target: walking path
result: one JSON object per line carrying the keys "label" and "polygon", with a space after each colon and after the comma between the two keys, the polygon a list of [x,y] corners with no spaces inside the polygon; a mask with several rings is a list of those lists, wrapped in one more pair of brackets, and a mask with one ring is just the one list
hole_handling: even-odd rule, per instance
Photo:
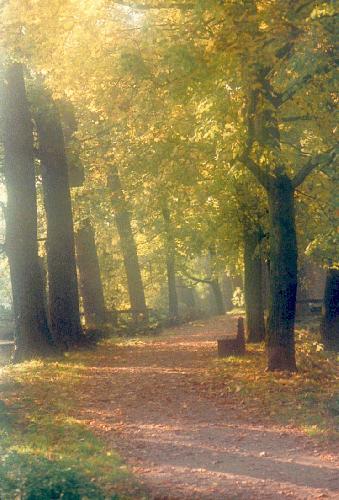
{"label": "walking path", "polygon": [[85,394],[80,403],[80,417],[113,448],[117,449],[130,467],[149,492],[152,500],[194,499],[198,500],[253,499],[290,499],[339,498],[339,483],[338,464],[333,456],[321,455],[312,440],[292,429],[256,423],[239,415],[237,408],[228,396],[211,398],[201,390],[198,380],[215,354],[217,337],[235,330],[235,322],[227,316],[172,329],[173,335],[161,335],[157,338],[133,343],[99,347],[95,365],[88,368]]}

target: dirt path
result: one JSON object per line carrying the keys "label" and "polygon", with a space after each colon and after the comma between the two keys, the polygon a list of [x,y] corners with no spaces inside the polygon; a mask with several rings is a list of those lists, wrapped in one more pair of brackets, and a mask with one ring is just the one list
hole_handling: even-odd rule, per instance
{"label": "dirt path", "polygon": [[238,416],[232,402],[222,398],[212,401],[200,393],[195,377],[204,371],[209,360],[215,356],[215,338],[235,328],[230,318],[216,318],[204,324],[186,325],[175,330],[175,336],[162,336],[151,342],[99,349],[96,365],[89,368],[86,395],[82,403],[81,414],[94,431],[100,434],[112,448],[117,449],[150,493],[151,499],[200,499],[274,499],[289,498],[302,499],[325,498],[339,498],[339,475],[336,471],[334,457],[326,457],[320,454],[308,438],[288,429],[253,424]]}

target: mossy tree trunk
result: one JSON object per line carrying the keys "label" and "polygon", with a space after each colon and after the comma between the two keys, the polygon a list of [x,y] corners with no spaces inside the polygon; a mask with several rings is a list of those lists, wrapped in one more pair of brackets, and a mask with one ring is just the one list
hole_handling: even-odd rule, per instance
{"label": "mossy tree trunk", "polygon": [[108,185],[112,193],[112,202],[115,216],[115,220],[120,241],[127,281],[129,295],[133,318],[136,321],[142,320],[143,321],[148,320],[148,313],[144,291],[136,244],[132,228],[130,215],[125,198],[120,179],[118,169],[112,165],[108,180]]}
{"label": "mossy tree trunk", "polygon": [[6,71],[3,95],[3,114],[2,119],[3,131],[5,184],[7,192],[6,229],[6,250],[9,261],[15,320],[15,344],[14,361],[19,361],[47,354],[51,352],[52,339],[48,327],[44,303],[43,283],[38,254],[37,231],[37,207],[35,177],[32,122],[27,101],[22,64],[12,64]]}
{"label": "mossy tree trunk", "polygon": [[34,116],[37,128],[39,145],[39,154],[41,165],[41,172],[47,223],[47,255],[49,302],[49,316],[51,329],[56,340],[59,344],[68,348],[81,342],[83,332],[80,321],[79,300],[76,265],[72,207],[64,140],[62,128],[59,114],[52,99],[42,92],[39,97]]}
{"label": "mossy tree trunk", "polygon": [[335,268],[329,268],[327,272],[323,308],[323,315],[321,325],[321,330],[322,340],[326,349],[336,351],[338,352],[339,348],[339,269]]}
{"label": "mossy tree trunk", "polygon": [[262,264],[260,248],[260,243],[262,236],[261,228],[254,228],[246,227],[244,230],[244,284],[247,342],[262,342],[265,338],[265,329],[264,312],[262,282]]}
{"label": "mossy tree trunk", "polygon": [[103,289],[100,272],[99,261],[96,247],[94,230],[89,220],[86,220],[79,229],[76,234],[76,246],[79,275],[80,290],[83,303],[86,325],[91,327],[95,326],[99,326],[105,323],[106,318],[105,303]]}

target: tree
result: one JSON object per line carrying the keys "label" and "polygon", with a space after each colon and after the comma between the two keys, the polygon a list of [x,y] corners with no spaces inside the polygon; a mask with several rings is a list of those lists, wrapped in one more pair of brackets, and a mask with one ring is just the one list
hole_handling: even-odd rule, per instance
{"label": "tree", "polygon": [[78,344],[82,337],[82,329],[80,321],[78,286],[77,280],[74,237],[72,207],[69,183],[67,158],[66,158],[64,138],[59,113],[52,99],[40,89],[35,108],[34,117],[37,129],[39,145],[39,155],[41,166],[41,172],[47,223],[47,242],[48,292],[49,315],[52,332],[59,344],[68,347]]}
{"label": "tree", "polygon": [[43,283],[38,254],[37,231],[37,208],[32,123],[26,95],[23,68],[20,63],[11,63],[6,70],[3,93],[3,142],[5,155],[4,164],[4,174],[8,200],[6,212],[6,252],[9,260],[13,299],[15,323],[15,344],[14,361],[20,361],[51,353],[53,344],[51,335],[49,331],[44,305]]}
{"label": "tree", "polygon": [[262,272],[262,261],[260,247],[263,234],[260,226],[254,229],[246,227],[244,231],[244,286],[245,302],[246,320],[247,342],[262,342],[265,338],[265,333],[264,312],[262,282],[263,281]]}
{"label": "tree", "polygon": [[82,298],[86,324],[88,326],[99,326],[105,323],[107,317],[105,307],[105,303],[102,284],[101,280],[99,263],[96,249],[95,234],[89,219],[86,219],[76,233],[76,241],[77,259],[79,274],[80,289]]}
{"label": "tree", "polygon": [[111,191],[112,203],[115,216],[115,220],[120,240],[121,249],[123,256],[127,280],[132,313],[135,321],[139,321],[140,317],[144,320],[148,320],[148,314],[137,251],[136,245],[131,224],[130,214],[127,207],[117,167],[112,166],[108,178],[108,185]]}
{"label": "tree", "polygon": [[179,310],[177,293],[176,286],[176,271],[175,256],[176,252],[175,245],[175,238],[174,238],[170,212],[167,203],[166,203],[162,210],[162,216],[163,214],[165,237],[166,241],[165,245],[167,277],[168,291],[168,313],[169,321],[172,323],[177,321],[179,316]]}
{"label": "tree", "polygon": [[[287,174],[285,169],[278,165],[273,174],[265,172],[249,155],[255,141],[255,126],[253,122],[259,116],[256,112],[256,102],[249,105],[248,142],[246,151],[241,159],[265,189],[268,197],[270,223],[269,227],[270,241],[270,292],[269,313],[267,327],[268,370],[296,370],[294,335],[297,283],[297,263],[298,253],[295,220],[294,194],[296,189],[314,169],[330,165],[334,159],[333,152],[323,153],[313,156],[291,179]],[[272,131],[280,145],[280,137],[277,126],[272,124],[272,111],[267,122],[261,115],[261,133],[265,135],[267,141]],[[264,82],[263,88],[270,83]],[[277,123],[276,117],[273,123]]]}

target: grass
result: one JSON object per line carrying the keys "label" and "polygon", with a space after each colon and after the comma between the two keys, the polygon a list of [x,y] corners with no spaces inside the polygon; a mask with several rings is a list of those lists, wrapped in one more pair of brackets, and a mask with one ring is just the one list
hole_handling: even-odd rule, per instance
{"label": "grass", "polygon": [[201,383],[208,384],[212,392],[227,393],[233,395],[239,406],[247,415],[285,425],[293,425],[313,437],[323,440],[335,440],[339,438],[339,387],[336,354],[323,351],[323,347],[317,340],[315,335],[304,329],[299,329],[296,333],[297,361],[299,370],[297,374],[275,373],[265,372],[266,360],[265,350],[263,344],[247,346],[247,354],[242,357],[232,357],[214,361],[208,371],[207,380]]}
{"label": "grass", "polygon": [[1,500],[23,499],[28,500],[44,500],[64,498],[69,500],[86,499],[128,499],[145,498],[131,475],[117,453],[109,449],[76,418],[76,404],[86,378],[86,366],[94,352],[71,353],[67,359],[59,360],[33,361],[1,369],[0,398],[0,496]]}

